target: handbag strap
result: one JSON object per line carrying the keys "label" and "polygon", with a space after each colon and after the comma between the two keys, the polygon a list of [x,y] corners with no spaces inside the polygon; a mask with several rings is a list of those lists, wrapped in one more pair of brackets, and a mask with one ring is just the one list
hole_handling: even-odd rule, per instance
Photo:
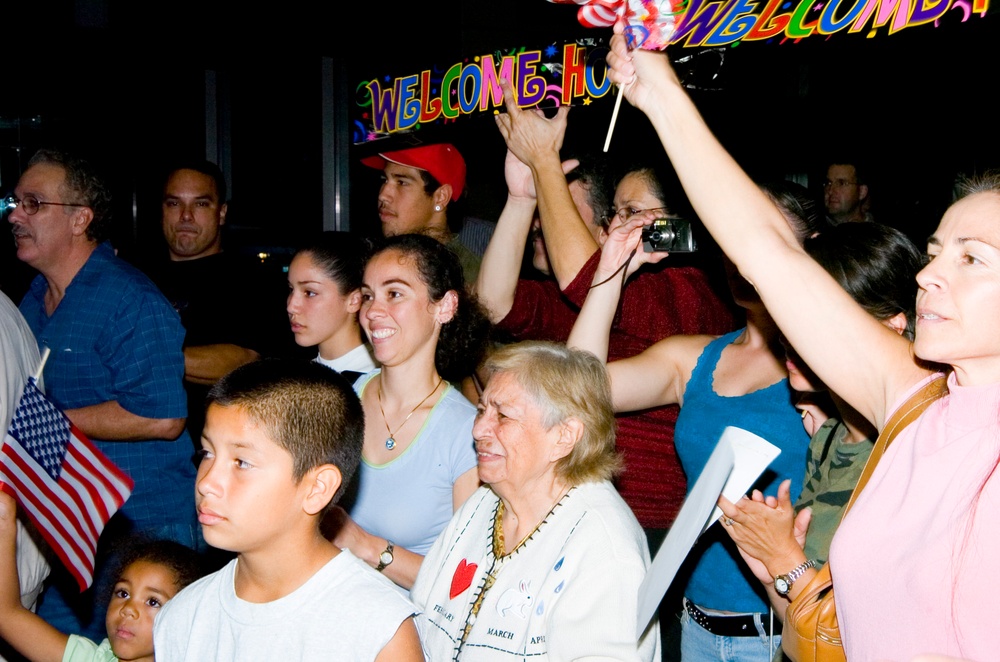
{"label": "handbag strap", "polygon": [[844,510],[843,518],[851,508],[873,473],[878,463],[885,451],[903,429],[919,417],[936,400],[947,394],[947,378],[943,375],[939,375],[916,392],[901,405],[893,414],[882,429],[849,501]]}

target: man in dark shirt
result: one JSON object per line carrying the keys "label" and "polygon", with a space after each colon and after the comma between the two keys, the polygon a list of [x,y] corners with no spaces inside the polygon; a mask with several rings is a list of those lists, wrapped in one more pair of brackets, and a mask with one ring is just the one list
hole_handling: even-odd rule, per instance
{"label": "man in dark shirt", "polygon": [[147,272],[177,311],[186,330],[184,347],[185,379],[189,408],[188,429],[197,446],[204,422],[204,399],[210,387],[228,372],[267,353],[275,344],[279,326],[284,317],[283,301],[276,287],[267,283],[261,271],[252,259],[223,251],[222,232],[228,210],[225,179],[217,165],[208,161],[192,161],[179,164],[171,170],[164,184],[162,203],[162,230],[168,249],[167,260],[155,261]]}

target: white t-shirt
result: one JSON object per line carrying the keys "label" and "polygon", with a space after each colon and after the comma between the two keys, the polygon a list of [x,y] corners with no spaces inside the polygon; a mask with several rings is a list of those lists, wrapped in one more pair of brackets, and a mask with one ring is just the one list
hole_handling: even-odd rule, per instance
{"label": "white t-shirt", "polygon": [[244,601],[235,595],[234,580],[238,559],[232,561],[221,570],[190,585],[164,605],[154,624],[154,644],[157,662],[184,660],[373,660],[396,633],[401,623],[415,613],[413,605],[395,589],[391,582],[344,550],[295,591],[275,601],[260,604]]}

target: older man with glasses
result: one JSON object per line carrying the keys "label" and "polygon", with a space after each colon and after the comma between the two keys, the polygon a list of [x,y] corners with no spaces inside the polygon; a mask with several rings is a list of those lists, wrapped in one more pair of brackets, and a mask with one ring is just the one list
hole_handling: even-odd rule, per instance
{"label": "older man with glasses", "polygon": [[[52,349],[43,374],[49,396],[63,409],[72,422],[136,482],[132,497],[110,522],[101,540],[102,549],[112,549],[111,539],[124,533],[141,533],[153,537],[173,539],[192,546],[199,540],[193,502],[194,466],[191,460],[191,443],[184,431],[186,401],[183,386],[184,360],[181,348],[185,334],[175,311],[147,277],[118,258],[106,239],[110,228],[110,195],[89,164],[73,156],[43,149],[31,159],[12,196],[4,201],[17,247],[17,257],[40,272],[19,306],[40,347]],[[68,573],[54,572],[55,584],[45,593],[40,613],[63,632],[103,636],[103,621],[89,591],[81,597]],[[100,585],[100,566],[94,585]]]}

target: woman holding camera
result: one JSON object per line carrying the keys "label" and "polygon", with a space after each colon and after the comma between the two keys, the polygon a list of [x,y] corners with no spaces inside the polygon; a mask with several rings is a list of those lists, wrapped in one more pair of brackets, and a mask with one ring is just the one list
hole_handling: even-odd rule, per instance
{"label": "woman holding camera", "polygon": [[[676,215],[681,198],[668,191],[652,168],[632,168],[613,190],[603,159],[586,158],[566,175],[572,163],[562,163],[560,155],[567,116],[563,109],[552,120],[522,109],[512,102],[510,86],[504,83],[508,113],[496,116],[498,125],[509,149],[505,165],[508,201],[483,260],[477,292],[500,331],[518,340],[566,341],[589,289],[611,221],[644,210],[654,210],[659,217]],[[676,259],[669,265],[652,265],[631,277],[621,299],[620,313],[611,329],[608,352],[612,359],[632,357],[659,340],[677,334],[719,334],[733,329],[731,312],[712,289],[709,278],[698,268],[678,265]],[[677,407],[661,407],[618,417],[617,449],[623,454],[624,470],[614,484],[645,530],[653,550],[663,540],[683,501],[685,480],[674,451],[673,430],[678,412]],[[519,279],[524,247],[532,228],[536,209],[532,265],[552,278]]]}
{"label": "woman holding camera", "polygon": [[[615,411],[633,411],[669,404],[682,405],[675,430],[675,447],[691,491],[725,427],[731,425],[756,433],[783,450],[758,486],[775,490],[782,480],[791,478],[793,495],[800,490],[809,439],[801,424],[801,417],[793,406],[778,329],[754,290],[727,260],[726,265],[733,297],[746,313],[746,328],[721,336],[669,336],[635,357],[608,363]],[[685,660],[720,660],[720,650],[729,649],[733,660],[770,660],[773,642],[767,602],[759,585],[745,575],[738,550],[726,534],[716,526],[704,534],[690,556],[698,560],[685,589],[685,612],[682,618],[681,657]],[[569,339],[570,346],[587,349],[606,361],[609,329],[619,303],[621,266],[627,277],[645,262],[662,260],[664,253],[646,253],[641,246],[642,231],[657,215],[646,211],[615,223],[604,246],[594,284]],[[768,189],[773,199],[783,201],[786,221],[801,242],[818,231],[819,219],[811,212],[808,196],[795,196],[791,187],[783,184]]]}

